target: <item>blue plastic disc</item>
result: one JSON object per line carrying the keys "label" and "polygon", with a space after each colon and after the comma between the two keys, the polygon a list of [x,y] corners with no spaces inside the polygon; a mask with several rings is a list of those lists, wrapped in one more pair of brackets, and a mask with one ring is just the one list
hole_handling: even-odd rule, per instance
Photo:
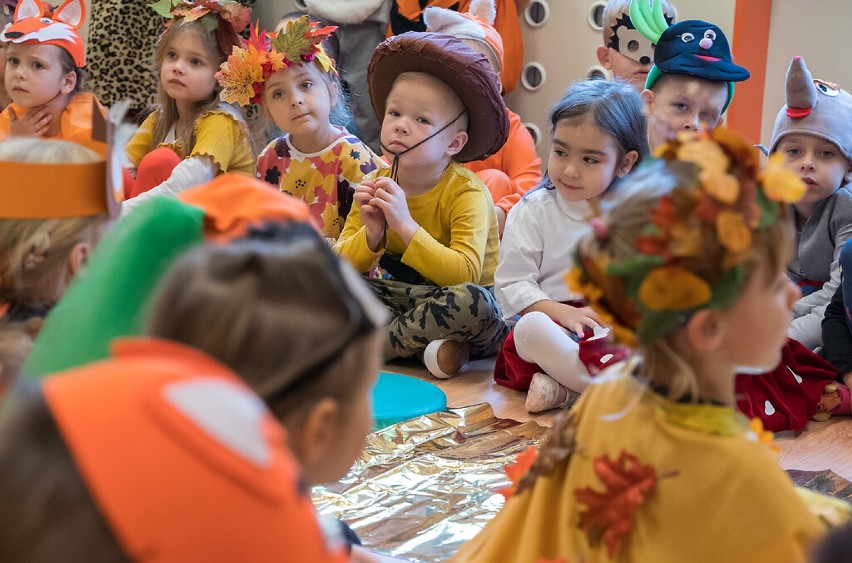
{"label": "blue plastic disc", "polygon": [[446,409],[447,402],[445,393],[435,385],[416,378],[393,373],[381,372],[373,391],[374,428],[379,429],[420,416]]}

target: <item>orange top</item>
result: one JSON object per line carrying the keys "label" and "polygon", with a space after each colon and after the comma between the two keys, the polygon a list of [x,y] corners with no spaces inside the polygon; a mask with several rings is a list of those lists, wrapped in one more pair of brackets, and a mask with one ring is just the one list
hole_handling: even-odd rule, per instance
{"label": "orange top", "polygon": [[[105,145],[99,148],[97,144],[92,142],[92,128],[93,108],[97,107],[105,119],[107,113],[94,94],[87,92],[79,92],[71,98],[68,104],[60,115],[60,126],[59,131],[55,136],[47,138],[65,140],[78,143],[101,153],[105,157]],[[13,102],[0,113],[0,140],[7,138],[10,134],[10,112],[14,111],[16,116],[23,116],[29,109]]]}
{"label": "orange top", "polygon": [[345,561],[343,545],[331,551],[322,535],[311,500],[299,484],[299,469],[286,448],[284,431],[261,402],[231,371],[202,353],[179,344],[154,340],[135,340],[115,343],[113,358],[45,379],[43,395],[93,498],[126,555],[135,562],[231,561],[276,562],[280,561],[321,562]]}

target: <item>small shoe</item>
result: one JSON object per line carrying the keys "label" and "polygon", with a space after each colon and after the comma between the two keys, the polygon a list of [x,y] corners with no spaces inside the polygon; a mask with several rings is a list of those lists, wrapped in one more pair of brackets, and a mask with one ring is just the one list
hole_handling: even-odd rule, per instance
{"label": "small shoe", "polygon": [[537,372],[532,378],[525,403],[525,407],[528,412],[535,413],[557,408],[565,408],[571,405],[576,401],[580,394],[562,385],[545,373]]}
{"label": "small shoe", "polygon": [[468,343],[449,339],[440,339],[432,341],[428,344],[424,352],[423,361],[430,373],[437,378],[445,379],[450,378],[457,374],[464,366],[468,361],[470,357],[470,347]]}

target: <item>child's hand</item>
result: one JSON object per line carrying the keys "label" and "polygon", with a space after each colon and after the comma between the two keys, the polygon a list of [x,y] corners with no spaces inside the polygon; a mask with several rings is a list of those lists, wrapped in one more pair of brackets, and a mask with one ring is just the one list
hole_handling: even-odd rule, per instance
{"label": "child's hand", "polygon": [[22,116],[17,116],[12,108],[9,108],[10,124],[10,136],[20,136],[41,137],[47,134],[52,119],[52,115],[46,106],[31,108]]}
{"label": "child's hand", "polygon": [[596,312],[590,307],[585,307],[579,308],[568,305],[560,304],[561,305],[556,316],[553,319],[567,329],[575,332],[578,336],[582,337],[584,332],[584,326],[593,329],[601,324]]}
{"label": "child's hand", "polygon": [[381,177],[376,179],[374,183],[375,187],[374,197],[371,201],[372,205],[379,207],[383,212],[389,228],[398,234],[407,246],[420,226],[411,216],[408,207],[405,193],[399,185],[390,178]]}
{"label": "child's hand", "polygon": [[364,180],[355,190],[353,196],[354,201],[359,205],[359,216],[366,229],[368,246],[372,251],[376,250],[384,235],[386,223],[385,216],[381,209],[370,203],[374,198],[375,189],[374,184],[375,180]]}

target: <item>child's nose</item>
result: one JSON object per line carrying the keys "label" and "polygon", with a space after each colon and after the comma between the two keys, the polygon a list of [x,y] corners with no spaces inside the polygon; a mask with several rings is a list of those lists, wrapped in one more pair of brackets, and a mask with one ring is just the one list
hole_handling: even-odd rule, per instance
{"label": "child's nose", "polygon": [[801,298],[802,294],[800,288],[794,283],[790,280],[788,280],[788,308],[792,310],[793,305]]}
{"label": "child's nose", "polygon": [[685,130],[690,131],[699,131],[701,127],[701,123],[698,114],[692,116],[684,122],[683,126]]}
{"label": "child's nose", "polygon": [[813,153],[809,152],[805,152],[802,161],[802,169],[811,170],[815,169],[814,162]]}

